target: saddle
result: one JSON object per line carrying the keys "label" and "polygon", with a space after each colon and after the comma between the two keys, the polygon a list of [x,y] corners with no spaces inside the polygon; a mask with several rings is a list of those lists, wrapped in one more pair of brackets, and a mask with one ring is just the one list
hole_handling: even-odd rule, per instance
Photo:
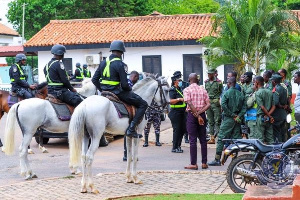
{"label": "saddle", "polygon": [[17,103],[23,99],[21,98],[17,95],[18,94],[14,92],[10,92],[8,97],[7,98],[7,102],[10,109],[15,103]]}
{"label": "saddle", "polygon": [[70,120],[75,108],[72,106],[65,103],[58,99],[54,96],[50,94],[49,93],[45,100],[48,100],[52,106],[56,113],[59,120],[64,121],[68,121]]}
{"label": "saddle", "polygon": [[123,117],[129,118],[130,123],[135,115],[136,108],[132,105],[130,105],[120,100],[114,93],[107,91],[102,91],[101,94],[101,96],[108,98],[114,105],[116,109],[117,113],[118,111],[119,118],[125,118]]}

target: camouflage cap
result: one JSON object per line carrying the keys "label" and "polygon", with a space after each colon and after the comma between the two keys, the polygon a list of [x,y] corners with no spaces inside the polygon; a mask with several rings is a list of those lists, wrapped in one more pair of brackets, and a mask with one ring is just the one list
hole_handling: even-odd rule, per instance
{"label": "camouflage cap", "polygon": [[281,76],[277,74],[273,74],[271,78],[269,79],[272,80],[281,80],[283,78]]}
{"label": "camouflage cap", "polygon": [[215,73],[216,70],[214,69],[208,69],[208,72],[206,73],[211,74]]}

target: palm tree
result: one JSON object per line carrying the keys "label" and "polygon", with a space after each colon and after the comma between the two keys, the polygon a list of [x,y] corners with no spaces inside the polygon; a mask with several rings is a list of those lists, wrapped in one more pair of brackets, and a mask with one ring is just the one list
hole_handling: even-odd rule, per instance
{"label": "palm tree", "polygon": [[262,67],[265,68],[265,59],[273,50],[284,49],[288,51],[298,51],[298,47],[295,46],[288,36],[291,32],[298,33],[299,31],[299,19],[291,12],[282,10],[273,5],[270,0],[233,0],[231,3],[221,7],[213,17],[213,27],[211,35],[200,40],[203,44],[217,52],[216,56],[212,56],[212,61],[213,65],[230,64],[234,64],[236,71],[240,74],[247,70],[254,70],[256,74],[259,74]]}

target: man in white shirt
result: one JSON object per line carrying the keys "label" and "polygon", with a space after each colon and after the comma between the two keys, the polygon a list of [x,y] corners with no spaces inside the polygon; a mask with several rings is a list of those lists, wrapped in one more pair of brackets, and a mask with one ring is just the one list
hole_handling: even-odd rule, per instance
{"label": "man in white shirt", "polygon": [[295,112],[295,118],[300,124],[300,86],[299,88],[300,80],[300,71],[299,71],[295,73],[294,76],[294,82],[298,84],[298,92],[297,92],[294,104]]}

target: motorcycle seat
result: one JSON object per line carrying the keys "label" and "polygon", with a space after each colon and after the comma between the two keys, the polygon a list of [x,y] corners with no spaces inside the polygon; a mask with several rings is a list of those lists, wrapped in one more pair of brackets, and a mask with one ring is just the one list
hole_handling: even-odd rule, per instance
{"label": "motorcycle seat", "polygon": [[256,147],[257,149],[263,153],[265,153],[273,151],[275,149],[281,149],[282,144],[271,145],[267,145],[261,142],[260,140],[256,139],[241,139],[243,140],[238,140],[242,143],[247,144],[251,144],[251,145]]}

